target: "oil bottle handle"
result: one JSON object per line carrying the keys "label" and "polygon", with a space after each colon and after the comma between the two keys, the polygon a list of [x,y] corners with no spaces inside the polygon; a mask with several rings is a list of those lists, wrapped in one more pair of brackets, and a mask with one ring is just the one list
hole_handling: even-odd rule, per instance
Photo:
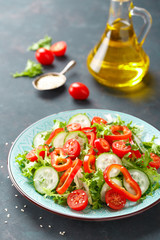
{"label": "oil bottle handle", "polygon": [[142,17],[144,21],[144,25],[143,25],[142,29],[138,38],[139,43],[140,43],[142,46],[146,38],[148,33],[150,30],[152,23],[152,18],[150,14],[146,9],[137,7],[133,7],[130,13],[131,13],[132,16],[138,16]]}

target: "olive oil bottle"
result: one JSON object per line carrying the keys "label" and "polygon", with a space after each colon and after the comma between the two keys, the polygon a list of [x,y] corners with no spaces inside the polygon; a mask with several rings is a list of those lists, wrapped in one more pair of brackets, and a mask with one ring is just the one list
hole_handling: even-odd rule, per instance
{"label": "olive oil bottle", "polygon": [[[98,82],[106,86],[113,87],[126,87],[133,86],[139,83],[147,72],[149,67],[149,58],[142,48],[142,46],[151,26],[151,17],[149,13],[144,9],[133,7],[131,0],[111,0],[110,11],[109,18],[104,32],[99,43],[92,49],[88,56],[87,61],[88,70],[94,77]],[[145,18],[145,23],[143,27],[142,31],[138,39],[133,27],[132,19],[132,15],[139,15]]]}

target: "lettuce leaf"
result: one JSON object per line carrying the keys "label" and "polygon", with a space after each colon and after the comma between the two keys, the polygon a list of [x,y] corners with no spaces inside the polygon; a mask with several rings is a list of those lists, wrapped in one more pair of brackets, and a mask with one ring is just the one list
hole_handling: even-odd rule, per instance
{"label": "lettuce leaf", "polygon": [[28,47],[28,50],[35,51],[40,48],[45,47],[43,48],[49,49],[51,45],[52,39],[51,37],[47,36],[45,36],[44,39],[41,39],[37,42]]}
{"label": "lettuce leaf", "polygon": [[103,172],[99,169],[94,173],[83,173],[83,178],[81,178],[82,181],[86,183],[89,188],[90,193],[92,200],[92,208],[94,209],[98,209],[102,207],[103,205],[103,204],[100,199],[100,195],[101,189],[104,183]]}

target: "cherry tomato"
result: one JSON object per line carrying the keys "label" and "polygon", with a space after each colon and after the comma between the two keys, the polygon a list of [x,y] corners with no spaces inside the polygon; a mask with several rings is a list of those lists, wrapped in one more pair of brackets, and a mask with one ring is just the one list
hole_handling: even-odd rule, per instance
{"label": "cherry tomato", "polygon": [[68,131],[70,132],[74,131],[78,131],[81,130],[81,126],[80,123],[72,123],[66,126]]}
{"label": "cherry tomato", "polygon": [[80,155],[80,146],[79,142],[75,139],[70,139],[64,144],[63,148],[64,152],[72,159],[74,159]]}
{"label": "cherry tomato", "polygon": [[105,135],[104,137],[109,143],[113,143],[111,142],[119,140],[124,140],[131,139],[132,131],[131,133],[131,129],[130,131],[127,126],[113,125],[115,126],[111,126],[111,130],[113,134],[114,135]]}
{"label": "cherry tomato", "polygon": [[142,155],[141,154],[139,150],[131,150],[131,154],[129,156],[132,160],[136,159],[141,158]]}
{"label": "cherry tomato", "polygon": [[88,87],[84,84],[79,82],[74,82],[76,83],[72,83],[69,88],[69,94],[75,99],[79,100],[83,100],[87,99],[89,95],[89,91]]}
{"label": "cherry tomato", "polygon": [[153,161],[152,161],[148,164],[152,167],[157,169],[160,168],[160,157],[157,155],[153,153],[150,153],[150,155]]}
{"label": "cherry tomato", "polygon": [[83,163],[84,170],[86,173],[90,173],[95,172],[95,161],[96,159],[94,155],[90,154],[86,155],[85,155]]}
{"label": "cherry tomato", "polygon": [[38,62],[44,65],[50,65],[52,64],[54,60],[54,56],[52,52],[49,50],[44,48],[40,48],[36,51],[35,55]]}
{"label": "cherry tomato", "polygon": [[79,190],[75,190],[68,195],[67,202],[68,206],[72,209],[77,211],[81,211],[81,210],[85,209],[88,203],[88,197],[86,193],[86,192],[81,189],[77,189]]}
{"label": "cherry tomato", "polygon": [[61,41],[54,43],[50,48],[50,49],[53,53],[54,54],[56,55],[54,56],[63,56],[65,53],[67,49],[67,45],[65,41]]}
{"label": "cherry tomato", "polygon": [[110,190],[106,192],[105,198],[107,205],[108,206],[113,209],[115,210],[119,210],[123,208],[124,207],[126,203],[126,199],[124,195],[120,193],[115,191],[116,190],[111,189]]}
{"label": "cherry tomato", "polygon": [[114,143],[113,141],[112,147],[113,153],[114,153],[121,158],[128,153],[131,152],[131,147],[129,144],[128,147],[124,141],[115,141]]}
{"label": "cherry tomato", "polygon": [[91,122],[92,126],[94,123],[102,124],[100,123],[104,124],[107,124],[107,121],[104,119],[100,117],[97,116],[93,117],[93,118]]}
{"label": "cherry tomato", "polygon": [[38,146],[38,147],[33,149],[26,155],[26,159],[27,159],[33,162],[36,161],[37,161],[38,157],[37,156],[37,150],[46,149],[41,151],[39,151],[39,157],[40,155],[43,159],[45,155],[45,150],[46,150],[49,152],[49,147],[47,146]]}
{"label": "cherry tomato", "polygon": [[94,143],[95,145],[95,146],[100,153],[107,152],[110,150],[110,145],[106,140],[102,138],[97,138],[99,139],[96,139]]}

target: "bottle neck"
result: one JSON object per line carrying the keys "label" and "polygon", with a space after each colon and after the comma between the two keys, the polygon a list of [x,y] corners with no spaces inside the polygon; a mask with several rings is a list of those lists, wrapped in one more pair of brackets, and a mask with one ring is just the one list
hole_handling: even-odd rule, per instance
{"label": "bottle neck", "polygon": [[111,25],[118,19],[124,20],[125,21],[129,24],[131,24],[131,17],[130,12],[132,5],[132,1],[130,0],[111,0],[110,5],[109,16],[108,20],[108,24]]}

